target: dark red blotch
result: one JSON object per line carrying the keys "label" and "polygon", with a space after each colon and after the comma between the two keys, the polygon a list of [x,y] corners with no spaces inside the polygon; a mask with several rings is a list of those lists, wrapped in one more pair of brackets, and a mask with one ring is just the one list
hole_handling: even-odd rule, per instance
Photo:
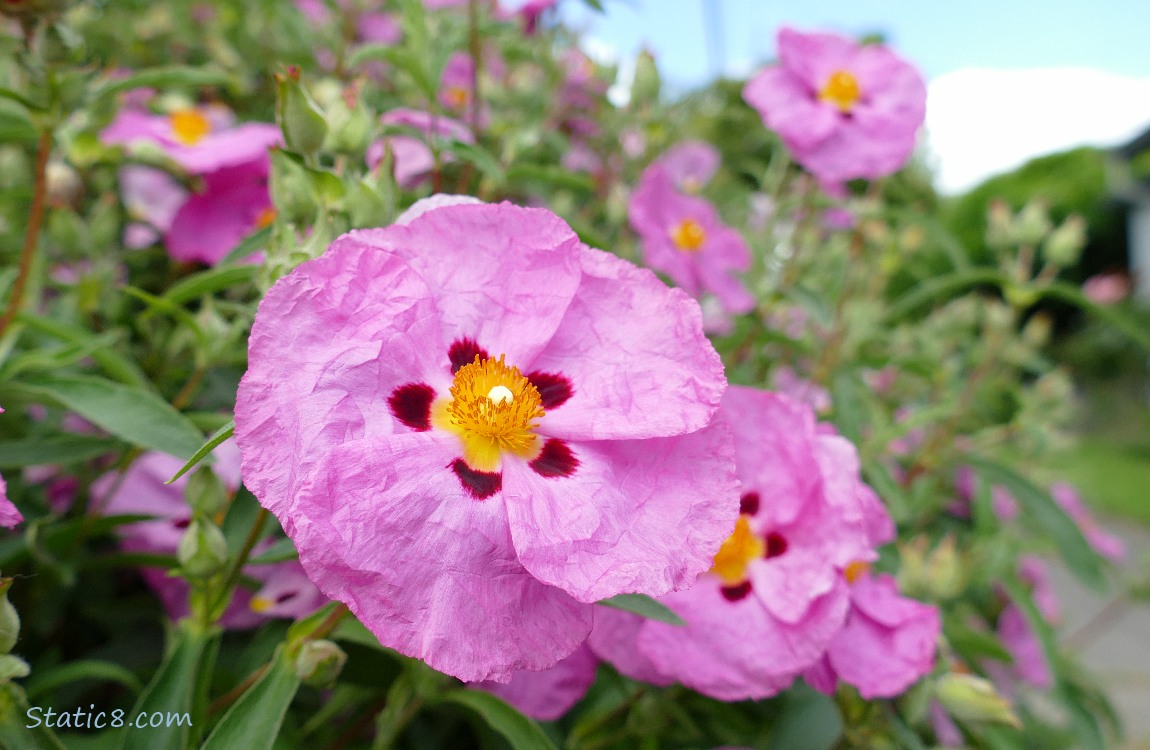
{"label": "dark red blotch", "polygon": [[785,538],[776,532],[771,532],[765,538],[765,548],[764,557],[768,559],[783,555],[787,550],[789,546]]}
{"label": "dark red blotch", "polygon": [[579,460],[575,456],[567,444],[558,438],[550,438],[545,442],[541,453],[528,464],[538,475],[545,477],[564,477],[572,475],[579,464]]}
{"label": "dark red blotch", "polygon": [[425,431],[430,429],[431,406],[436,394],[434,389],[429,385],[421,383],[409,383],[396,388],[387,400],[391,412],[395,418],[408,427],[417,431]]}
{"label": "dark red blotch", "polygon": [[760,495],[756,492],[749,492],[742,495],[740,502],[740,513],[749,516],[753,516],[758,512],[760,505]]}
{"label": "dark red blotch", "polygon": [[749,595],[752,589],[751,581],[747,580],[739,584],[730,586],[723,586],[720,591],[725,599],[732,602],[738,601]]}
{"label": "dark red blotch", "polygon": [[501,473],[480,472],[472,469],[461,459],[456,459],[450,466],[459,479],[462,486],[476,499],[483,500],[493,495],[501,490],[502,480]]}
{"label": "dark red blotch", "polygon": [[542,406],[547,411],[557,408],[573,396],[573,388],[569,379],[562,374],[536,371],[525,376],[536,388],[540,394]]}
{"label": "dark red blotch", "polygon": [[478,345],[476,341],[470,338],[462,338],[452,343],[448,352],[451,368],[453,374],[466,365],[474,362],[476,355],[482,360],[489,359],[488,352]]}

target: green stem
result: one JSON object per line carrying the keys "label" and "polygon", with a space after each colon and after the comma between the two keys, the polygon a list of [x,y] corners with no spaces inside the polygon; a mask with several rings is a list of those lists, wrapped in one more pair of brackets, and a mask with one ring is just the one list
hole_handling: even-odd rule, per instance
{"label": "green stem", "polygon": [[206,610],[206,614],[213,622],[221,617],[242,575],[242,570],[254,547],[260,538],[268,516],[268,511],[261,506],[239,554],[233,563],[225,579],[219,595]]}

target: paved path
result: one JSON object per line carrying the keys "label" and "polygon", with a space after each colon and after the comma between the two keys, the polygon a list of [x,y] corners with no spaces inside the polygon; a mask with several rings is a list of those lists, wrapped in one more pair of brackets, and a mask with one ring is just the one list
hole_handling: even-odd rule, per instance
{"label": "paved path", "polygon": [[[1150,750],[1150,604],[1140,603],[1124,607],[1091,629],[1091,636],[1075,649],[1082,661],[1106,688],[1126,728],[1128,750]],[[1052,575],[1054,586],[1062,602],[1063,624],[1060,630],[1064,639],[1092,620],[1108,603],[1112,597],[1102,596],[1084,587],[1065,570],[1056,568]],[[1150,551],[1150,531],[1144,527],[1118,527],[1112,520],[1105,525],[1124,539],[1128,547],[1127,564],[1133,566]]]}

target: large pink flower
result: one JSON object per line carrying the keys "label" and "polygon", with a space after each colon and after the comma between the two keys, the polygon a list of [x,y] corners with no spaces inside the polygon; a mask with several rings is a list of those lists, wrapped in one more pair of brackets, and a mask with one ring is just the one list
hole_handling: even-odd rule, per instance
{"label": "large pink flower", "polygon": [[899,595],[894,578],[888,575],[871,576],[861,567],[847,568],[851,605],[844,627],[833,639],[824,658],[803,675],[813,687],[827,694],[833,694],[837,679],[853,685],[864,699],[892,697],[901,693],[932,669],[942,623],[937,608]]}
{"label": "large pink flower", "polygon": [[305,263],[275,285],[258,310],[249,345],[249,367],[237,393],[236,424],[246,483],[295,541],[306,571],[327,595],[345,602],[382,643],[467,681],[505,680],[518,669],[548,669],[588,636],[592,602],[623,592],[659,594],[688,585],[706,566],[737,515],[729,431],[709,424],[726,384],[718,357],[703,335],[698,304],[627,262],[584,246],[566,224],[546,210],[471,203],[418,211],[405,223],[343,235],[321,258]]}
{"label": "large pink flower", "polygon": [[734,274],[750,267],[750,251],[740,233],[721,222],[713,206],[703,198],[682,194],[676,188],[670,173],[662,166],[653,163],[644,173],[630,200],[628,220],[641,237],[645,264],[665,273],[689,294],[697,298],[707,294],[715,295],[727,313],[744,313],[755,307],[755,299]]}
{"label": "large pink flower", "polygon": [[722,701],[768,697],[786,688],[801,673],[816,663],[843,626],[850,601],[842,570],[855,561],[874,559],[874,536],[885,536],[889,519],[875,496],[860,481],[857,453],[847,440],[817,427],[810,407],[784,396],[731,385],[723,399],[721,413],[735,433],[737,471],[742,484],[741,515],[732,534],[715,557],[713,567],[688,590],[668,594],[659,599],[687,623],[679,627],[609,611],[597,612],[591,647],[627,675],[660,684],[672,679]]}
{"label": "large pink flower", "polygon": [[821,180],[840,181],[858,178],[875,179],[895,172],[907,162],[914,148],[917,131],[925,116],[926,87],[918,71],[886,48],[876,45],[862,45],[836,34],[804,33],[783,27],[778,36],[779,64],[762,71],[746,85],[742,96],[759,112],[768,128],[776,130],[796,160]]}

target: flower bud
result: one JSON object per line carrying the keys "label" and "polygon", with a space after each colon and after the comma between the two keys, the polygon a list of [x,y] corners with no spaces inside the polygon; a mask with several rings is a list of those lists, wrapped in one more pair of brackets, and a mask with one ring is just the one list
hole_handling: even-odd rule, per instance
{"label": "flower bud", "polygon": [[222,482],[208,466],[201,466],[189,479],[184,493],[189,506],[197,513],[209,517],[215,516],[226,506],[228,493]]}
{"label": "flower bud", "polygon": [[1085,220],[1081,216],[1071,215],[1065,219],[1061,225],[1048,236],[1044,245],[1044,257],[1052,265],[1059,268],[1067,268],[1077,263],[1087,243],[1087,229]]}
{"label": "flower bud", "polygon": [[271,173],[269,184],[271,196],[279,218],[285,223],[291,225],[301,225],[310,222],[315,215],[317,207],[307,173],[293,158],[280,149],[272,149],[270,153]]}
{"label": "flower bud", "polygon": [[1048,215],[1048,211],[1045,203],[1039,200],[1035,200],[1026,204],[1016,217],[1014,223],[1015,240],[1022,245],[1037,245],[1050,231],[1052,226]]}
{"label": "flower bud", "polygon": [[222,570],[227,562],[228,553],[225,539],[220,529],[209,521],[197,517],[192,521],[178,545],[177,558],[181,566],[181,572],[190,578],[207,578]]}
{"label": "flower bud", "polygon": [[1011,246],[1014,242],[1013,219],[1009,206],[1003,200],[993,200],[988,207],[986,241],[988,246],[995,249],[1003,249]]}
{"label": "flower bud", "polygon": [[13,582],[14,578],[0,578],[0,654],[6,654],[10,652],[17,642],[20,629],[20,618],[15,608],[8,599],[7,593]]}
{"label": "flower bud", "polygon": [[328,640],[310,640],[303,644],[295,662],[296,675],[307,684],[316,687],[324,687],[335,682],[347,660],[347,655],[337,644]]}
{"label": "flower bud", "polygon": [[298,153],[307,155],[318,151],[322,146],[327,135],[327,124],[321,111],[299,82],[299,70],[293,66],[284,74],[276,76],[277,90],[276,115],[288,148]]}
{"label": "flower bud", "polygon": [[1003,724],[1021,729],[1021,723],[1007,700],[997,693],[992,683],[985,679],[969,674],[950,673],[939,678],[936,684],[936,696],[940,702],[950,715],[960,720],[975,723],[990,723]]}
{"label": "flower bud", "polygon": [[655,59],[652,53],[645,49],[639,53],[636,62],[635,71],[631,91],[631,103],[636,104],[653,103],[658,100],[661,87],[661,80]]}
{"label": "flower bud", "polygon": [[349,89],[343,96],[337,97],[325,109],[328,132],[323,147],[328,150],[349,155],[362,155],[368,147],[374,125],[372,118],[360,100],[356,91]]}
{"label": "flower bud", "polygon": [[24,660],[19,657],[9,654],[0,655],[0,684],[5,683],[12,679],[27,677],[30,673],[30,667]]}
{"label": "flower bud", "polygon": [[54,160],[47,163],[45,173],[46,197],[49,205],[57,208],[70,206],[76,202],[83,190],[83,185],[77,172],[65,162]]}

